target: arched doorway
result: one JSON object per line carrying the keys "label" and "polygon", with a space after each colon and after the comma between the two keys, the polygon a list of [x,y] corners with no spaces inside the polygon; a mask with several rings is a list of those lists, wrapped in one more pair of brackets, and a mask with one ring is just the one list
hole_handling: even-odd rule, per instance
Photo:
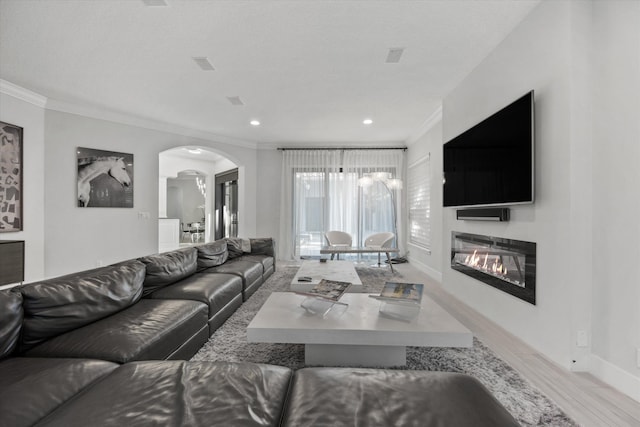
{"label": "arched doorway", "polygon": [[229,170],[237,170],[238,166],[227,158],[205,147],[188,146],[169,149],[159,153],[159,248],[160,252],[174,249],[179,247],[215,240],[215,224],[216,176]]}

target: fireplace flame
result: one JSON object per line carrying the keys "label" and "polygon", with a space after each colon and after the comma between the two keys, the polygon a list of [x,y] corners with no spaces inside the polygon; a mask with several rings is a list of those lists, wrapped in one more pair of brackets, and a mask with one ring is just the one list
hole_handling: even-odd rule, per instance
{"label": "fireplace flame", "polygon": [[473,254],[465,256],[464,264],[474,269],[489,272],[495,275],[499,275],[506,276],[508,272],[506,267],[500,262],[500,256],[493,256],[493,262],[489,262],[489,254],[487,253],[479,255],[477,254],[477,250],[474,250]]}

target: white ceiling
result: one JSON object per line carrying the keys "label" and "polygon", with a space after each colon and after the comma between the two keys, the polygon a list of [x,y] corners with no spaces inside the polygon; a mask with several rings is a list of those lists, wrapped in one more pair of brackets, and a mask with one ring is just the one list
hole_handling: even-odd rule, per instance
{"label": "white ceiling", "polygon": [[[536,0],[367,0],[250,0],[166,0],[168,7],[149,7],[141,0],[0,0],[0,78],[58,101],[125,114],[262,145],[398,144],[414,136],[448,93],[540,2]],[[399,63],[384,63],[389,48],[406,48]],[[216,70],[203,72],[191,58],[208,57]],[[239,96],[246,105],[234,107],[226,97]],[[261,120],[261,127],[250,126],[250,119]],[[371,126],[362,125],[364,117],[375,120]]]}

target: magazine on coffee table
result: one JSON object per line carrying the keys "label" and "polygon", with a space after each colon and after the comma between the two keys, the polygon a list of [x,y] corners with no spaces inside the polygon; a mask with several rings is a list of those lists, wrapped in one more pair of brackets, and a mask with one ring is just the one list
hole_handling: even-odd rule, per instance
{"label": "magazine on coffee table", "polygon": [[351,283],[331,280],[323,279],[309,291],[295,291],[295,293],[302,295],[316,297],[336,302],[347,290],[351,285]]}
{"label": "magazine on coffee table", "polygon": [[382,301],[406,303],[420,304],[422,297],[424,285],[423,284],[391,282],[386,282],[382,290],[379,295],[368,295],[371,297]]}

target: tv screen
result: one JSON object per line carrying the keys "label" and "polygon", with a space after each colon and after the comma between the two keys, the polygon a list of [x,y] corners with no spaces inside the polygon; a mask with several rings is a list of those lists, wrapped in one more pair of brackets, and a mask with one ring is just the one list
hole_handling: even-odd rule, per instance
{"label": "tv screen", "polygon": [[500,206],[534,202],[534,93],[531,91],[481,122],[444,144],[443,155],[444,182],[443,187],[443,205],[447,207]]}

